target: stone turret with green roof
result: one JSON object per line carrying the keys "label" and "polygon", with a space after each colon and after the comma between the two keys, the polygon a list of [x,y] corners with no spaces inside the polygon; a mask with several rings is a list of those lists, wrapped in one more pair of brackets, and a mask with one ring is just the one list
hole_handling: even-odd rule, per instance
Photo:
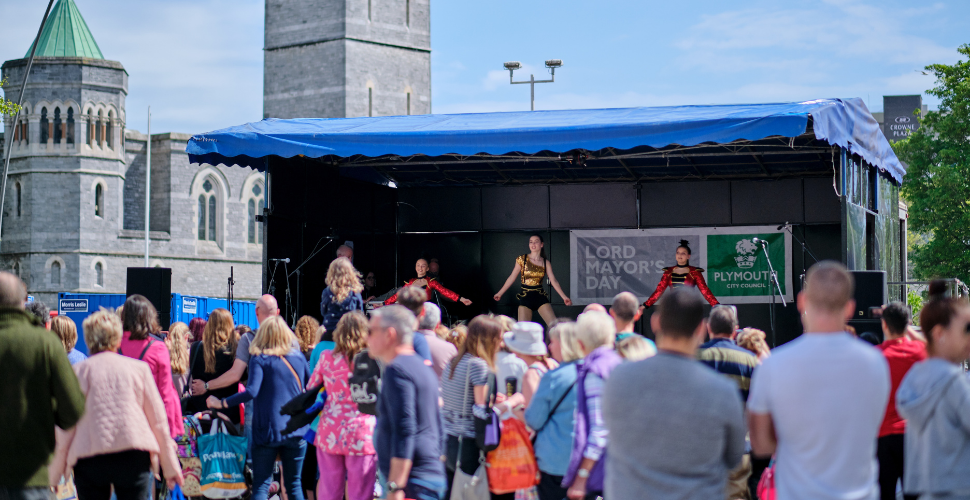
{"label": "stone turret with green roof", "polygon": [[[23,102],[23,109],[17,124],[8,116],[4,125],[4,147],[12,148],[0,255],[7,269],[13,268],[35,285],[56,264],[60,289],[78,288],[79,270],[92,268],[94,256],[76,250],[98,248],[106,241],[116,240],[122,217],[120,211],[103,208],[121,206],[126,164],[124,141],[125,111],[128,75],[121,63],[105,59],[74,0],[57,0],[41,33]],[[3,62],[1,80],[6,80],[4,91],[7,98],[15,102],[20,98],[23,76],[32,47],[28,46],[24,58]],[[96,210],[87,209],[95,205],[102,207]]]}

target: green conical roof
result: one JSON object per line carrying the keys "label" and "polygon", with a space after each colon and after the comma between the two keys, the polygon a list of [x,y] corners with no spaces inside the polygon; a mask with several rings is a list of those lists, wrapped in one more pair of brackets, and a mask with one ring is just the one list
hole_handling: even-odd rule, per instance
{"label": "green conical roof", "polygon": [[[81,57],[103,59],[103,56],[87,25],[73,0],[58,0],[49,16],[39,39],[36,57]],[[28,50],[25,58],[29,57],[33,44]]]}

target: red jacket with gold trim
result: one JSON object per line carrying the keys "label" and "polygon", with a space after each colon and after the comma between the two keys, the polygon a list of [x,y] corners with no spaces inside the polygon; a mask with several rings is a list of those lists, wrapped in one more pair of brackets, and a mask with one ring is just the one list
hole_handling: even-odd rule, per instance
{"label": "red jacket with gold trim", "polygon": [[[719,304],[716,298],[710,290],[705,281],[702,274],[704,269],[693,266],[686,266],[689,270],[685,279],[684,286],[696,286],[706,300],[713,306]],[[645,301],[644,306],[647,307],[653,306],[666,289],[672,285],[672,279],[673,267],[667,267],[663,269],[664,273],[654,293]]]}
{"label": "red jacket with gold trim", "polygon": [[404,288],[411,285],[416,281],[420,279],[425,279],[427,282],[426,292],[428,301],[432,301],[431,289],[435,290],[448,299],[456,302],[460,299],[460,295],[442,286],[435,278],[425,277],[423,278],[414,278],[405,283],[405,285],[390,297],[384,301],[384,305],[389,305],[397,302],[398,293]]}

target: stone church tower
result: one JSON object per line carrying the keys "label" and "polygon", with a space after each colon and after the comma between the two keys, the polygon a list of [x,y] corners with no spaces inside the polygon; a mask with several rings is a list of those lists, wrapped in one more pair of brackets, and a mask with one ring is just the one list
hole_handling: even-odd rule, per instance
{"label": "stone church tower", "polygon": [[[234,268],[236,297],[255,299],[261,290],[262,231],[254,216],[264,207],[264,175],[249,168],[189,164],[185,146],[191,135],[182,133],[143,134],[126,128],[125,107],[129,77],[121,63],[105,59],[73,0],[58,0],[42,32],[24,95],[24,108],[16,125],[11,117],[5,118],[0,153],[9,146],[11,153],[0,248],[0,269],[12,270],[26,282],[30,294],[56,309],[58,292],[99,293],[125,293],[127,267],[144,267],[146,145],[151,140],[150,266],[172,268],[172,291],[186,295],[225,297],[230,267]],[[17,103],[30,49],[24,58],[3,62],[1,79],[6,78],[5,98]]]}
{"label": "stone church tower", "polygon": [[265,0],[264,85],[263,116],[279,118],[317,117],[325,118],[427,114],[431,113],[430,38],[430,0]]}

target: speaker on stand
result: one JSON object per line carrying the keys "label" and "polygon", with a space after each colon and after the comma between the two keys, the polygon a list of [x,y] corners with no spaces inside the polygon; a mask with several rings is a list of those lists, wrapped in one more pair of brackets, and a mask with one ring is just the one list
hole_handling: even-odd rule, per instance
{"label": "speaker on stand", "polygon": [[128,267],[127,273],[126,298],[136,294],[145,296],[157,310],[159,323],[162,330],[168,331],[171,321],[171,278],[172,272],[170,268],[142,268]]}

